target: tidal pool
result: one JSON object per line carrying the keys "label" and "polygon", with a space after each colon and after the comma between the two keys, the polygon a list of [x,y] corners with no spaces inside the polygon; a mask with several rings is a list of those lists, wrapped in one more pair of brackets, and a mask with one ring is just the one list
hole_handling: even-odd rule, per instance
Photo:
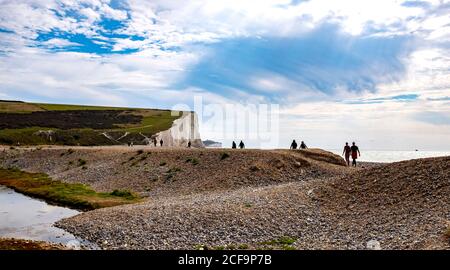
{"label": "tidal pool", "polygon": [[50,205],[43,201],[26,196],[22,194],[18,193],[11,189],[0,185],[0,237],[5,238],[16,238],[32,240],[36,240],[62,244],[75,249],[83,248],[92,249],[96,249],[96,246],[89,242],[81,239],[59,228],[52,226],[56,221],[76,215],[80,213],[79,211],[63,207]]}

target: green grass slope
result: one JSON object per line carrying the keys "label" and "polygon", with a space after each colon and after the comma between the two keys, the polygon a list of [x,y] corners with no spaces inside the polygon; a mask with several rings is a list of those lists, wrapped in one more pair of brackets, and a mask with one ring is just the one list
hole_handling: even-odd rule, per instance
{"label": "green grass slope", "polygon": [[98,145],[112,145],[125,144],[131,142],[135,144],[144,144],[146,139],[159,132],[170,128],[174,120],[180,117],[181,113],[173,115],[169,110],[112,107],[53,104],[28,103],[19,101],[10,101],[0,100],[0,144],[13,145],[40,145],[44,144],[93,146]]}

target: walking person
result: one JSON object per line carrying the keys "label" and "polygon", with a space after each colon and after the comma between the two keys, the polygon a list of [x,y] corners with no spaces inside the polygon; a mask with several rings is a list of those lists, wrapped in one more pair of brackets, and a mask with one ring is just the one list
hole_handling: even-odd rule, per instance
{"label": "walking person", "polygon": [[353,164],[351,165],[356,167],[357,163],[356,165],[356,159],[357,159],[359,155],[360,157],[360,152],[358,146],[356,146],[355,142],[352,142],[351,151],[352,161],[353,159],[352,163]]}
{"label": "walking person", "polygon": [[237,147],[236,143],[235,142],[234,140],[232,143],[232,149],[236,149]]}
{"label": "walking person", "polygon": [[242,140],[241,139],[239,146],[240,149],[244,149],[245,147],[245,146]]}
{"label": "walking person", "polygon": [[153,139],[154,147],[157,147],[157,142],[156,138]]}
{"label": "walking person", "polygon": [[348,144],[348,142],[346,142],[343,150],[343,154],[341,154],[345,156],[345,161],[346,159],[347,166],[350,166],[350,160],[351,148]]}
{"label": "walking person", "polygon": [[187,147],[190,148],[191,148],[191,141],[188,141]]}
{"label": "walking person", "polygon": [[307,149],[308,148],[304,142],[305,141],[301,141],[300,148],[303,149]]}
{"label": "walking person", "polygon": [[161,148],[163,145],[163,141],[164,140],[160,139],[160,144]]}
{"label": "walking person", "polygon": [[298,146],[295,140],[293,140],[293,142],[291,144],[290,149],[294,149],[293,150],[297,149],[297,145]]}

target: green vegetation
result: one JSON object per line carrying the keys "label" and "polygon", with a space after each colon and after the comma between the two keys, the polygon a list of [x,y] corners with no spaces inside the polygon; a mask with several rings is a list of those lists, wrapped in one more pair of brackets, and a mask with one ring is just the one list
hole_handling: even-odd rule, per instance
{"label": "green vegetation", "polygon": [[0,169],[0,184],[4,185],[24,194],[34,197],[43,199],[47,202],[83,210],[88,210],[124,204],[133,203],[140,201],[139,197],[128,191],[115,190],[109,193],[105,192],[96,192],[86,185],[80,184],[71,184],[53,180],[45,174],[39,173],[29,173],[21,171],[17,169]]}
{"label": "green vegetation", "polygon": [[174,173],[182,171],[180,168],[176,167],[172,168],[171,168],[165,173]]}
{"label": "green vegetation", "polygon": [[176,167],[172,168],[170,168],[166,173],[165,177],[166,181],[169,181],[173,179],[177,172],[183,171],[180,168]]}
{"label": "green vegetation", "polygon": [[8,102],[0,101],[0,113],[30,113],[30,112],[42,110],[39,106],[30,103],[18,102]]}
{"label": "green vegetation", "polygon": [[136,197],[132,194],[133,193],[127,190],[117,190],[117,189],[115,190],[114,191],[110,193],[110,195],[124,198],[129,199],[131,200],[135,198]]}
{"label": "green vegetation", "polygon": [[277,239],[263,242],[261,242],[260,245],[270,248],[273,248],[287,250],[295,250],[295,247],[291,246],[298,240],[295,238],[294,238],[286,236],[283,236]]}
{"label": "green vegetation", "polygon": [[97,106],[81,105],[77,105],[57,104],[52,104],[32,103],[24,103],[27,104],[33,105],[42,110],[53,111],[75,110],[134,110],[134,109],[115,107],[107,107]]}
{"label": "green vegetation", "polygon": [[236,247],[235,245],[231,244],[229,245],[221,246],[217,246],[212,249],[217,250],[244,250],[249,249],[249,246],[246,244],[240,244]]}
{"label": "green vegetation", "polygon": [[173,121],[179,118],[181,114],[173,116],[171,111],[153,110],[140,110],[135,112],[136,115],[140,115],[143,117],[139,125],[122,126],[120,130],[133,133],[154,134],[160,131],[169,129],[172,125]]}
{"label": "green vegetation", "polygon": [[[22,145],[47,145],[51,144],[62,145],[80,145],[84,146],[107,145],[126,143],[132,141],[137,142],[143,139],[141,134],[149,137],[161,131],[169,129],[172,125],[173,121],[181,117],[182,112],[173,112],[168,110],[110,107],[57,104],[47,104],[16,102],[0,101],[0,114],[11,114],[10,122],[17,123],[19,122],[23,124],[19,126],[5,124],[0,130],[0,144],[12,145],[18,143]],[[56,121],[57,115],[64,111],[91,111],[85,114],[86,118],[92,120],[92,114],[97,113],[92,111],[119,111],[120,117],[128,117],[142,119],[136,122],[131,120],[113,124],[113,126],[106,129],[101,126],[82,125],[76,128],[68,128],[60,121]],[[18,113],[31,114],[34,112],[44,114],[39,119],[44,119],[45,125],[41,122],[22,122],[20,121],[21,117]],[[126,132],[130,133],[124,139],[118,142],[103,135],[105,132],[114,138],[119,138]],[[54,112],[46,118],[45,113]],[[100,118],[98,123],[105,123]],[[82,117],[81,123],[89,123],[84,121]],[[50,137],[48,131],[52,132]],[[30,123],[28,127],[26,123]]]}
{"label": "green vegetation", "polygon": [[[16,144],[18,141],[22,144],[31,144],[35,145],[42,144],[48,144],[47,139],[41,136],[33,135],[37,132],[43,129],[38,127],[28,127],[30,128],[16,129],[0,129],[0,144]],[[51,129],[45,129],[48,130],[53,130]]]}
{"label": "green vegetation", "polygon": [[231,156],[227,153],[225,152],[223,153],[221,153],[220,158],[222,160],[226,159],[227,158]]}
{"label": "green vegetation", "polygon": [[195,158],[187,158],[186,161],[186,163],[193,163],[191,164],[195,165],[199,164],[199,160]]}
{"label": "green vegetation", "polygon": [[450,224],[449,224],[445,232],[445,234],[444,234],[447,239],[450,240]]}
{"label": "green vegetation", "polygon": [[237,247],[239,248],[237,249],[244,250],[249,248],[247,244],[241,244]]}
{"label": "green vegetation", "polygon": [[81,166],[83,166],[87,164],[87,161],[83,159],[78,159],[78,164],[79,168]]}

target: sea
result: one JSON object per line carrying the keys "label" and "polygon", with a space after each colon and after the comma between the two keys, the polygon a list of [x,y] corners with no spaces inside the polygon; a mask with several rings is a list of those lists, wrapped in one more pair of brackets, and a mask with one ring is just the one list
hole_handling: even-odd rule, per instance
{"label": "sea", "polygon": [[[413,159],[433,157],[450,156],[450,151],[410,151],[388,150],[361,150],[361,155],[358,159],[359,161],[370,162],[394,162],[408,160]],[[342,155],[342,149],[338,150],[339,149],[328,149],[328,151],[332,152],[339,155]]]}

